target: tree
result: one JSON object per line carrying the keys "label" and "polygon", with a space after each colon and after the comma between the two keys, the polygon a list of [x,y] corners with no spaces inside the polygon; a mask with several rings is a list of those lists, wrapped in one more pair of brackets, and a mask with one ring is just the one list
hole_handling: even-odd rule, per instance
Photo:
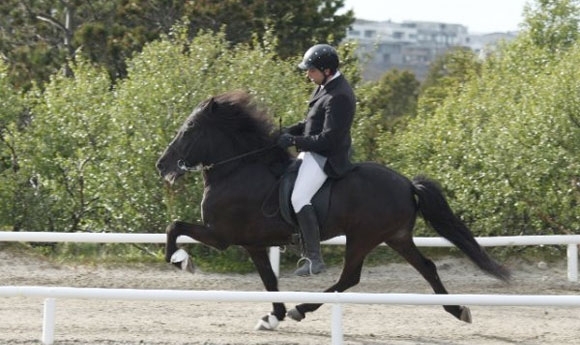
{"label": "tree", "polygon": [[92,61],[106,67],[113,79],[126,76],[125,60],[142,48],[144,44],[158,38],[161,33],[168,32],[171,27],[183,14],[188,2],[176,1],[134,0],[118,0],[114,1],[100,0],[88,2],[77,0],[60,1],[56,0],[6,0],[0,7],[0,51],[13,69],[11,73],[16,85],[28,89],[32,81],[41,84],[63,67],[66,74],[70,75],[70,70],[65,63],[69,60],[74,60],[80,51]]}
{"label": "tree", "polygon": [[0,103],[2,107],[0,114],[0,229],[11,228],[15,230],[19,229],[24,216],[22,212],[24,210],[22,197],[20,194],[20,187],[29,182],[19,174],[20,167],[19,160],[22,153],[17,142],[24,128],[30,119],[27,112],[25,99],[16,91],[10,83],[7,72],[8,68],[0,59]]}
{"label": "tree", "polygon": [[302,0],[289,2],[269,0],[188,1],[140,0],[98,0],[89,2],[78,0],[5,0],[0,6],[0,54],[10,67],[9,73],[15,85],[23,89],[31,88],[32,83],[43,84],[52,75],[63,69],[66,74],[71,75],[66,62],[75,60],[78,54],[88,57],[89,61],[105,67],[114,81],[127,75],[126,60],[142,49],[144,45],[169,32],[175,23],[184,18],[191,23],[191,38],[202,30],[218,32],[226,25],[227,38],[232,44],[261,42],[268,31],[273,31],[278,39],[278,53],[283,57],[290,57],[302,52],[314,41],[328,41],[333,44],[339,43],[346,34],[346,29],[354,20],[352,10],[341,15],[335,14],[344,4],[344,0]]}
{"label": "tree", "polygon": [[[33,2],[29,1],[7,0],[0,5],[0,53],[2,58],[9,66],[8,72],[14,85],[20,88],[26,89],[30,87],[33,82],[43,82],[58,71],[66,57],[66,52],[62,29],[66,29],[65,24],[55,25],[50,24],[51,12],[52,7],[58,12],[62,7],[54,1],[54,4],[44,1]],[[36,11],[30,10],[33,5]]]}
{"label": "tree", "polygon": [[413,73],[409,71],[401,71],[394,69],[385,73],[377,83],[371,83],[367,88],[364,106],[368,106],[375,113],[380,113],[384,121],[406,115],[413,116],[416,114],[416,110],[419,88],[420,84]]}
{"label": "tree", "polygon": [[335,14],[344,6],[344,0],[303,0],[287,1],[265,0],[230,0],[217,2],[210,0],[194,1],[192,12],[187,14],[194,32],[200,29],[210,29],[217,33],[225,24],[227,39],[233,43],[251,42],[253,34],[261,38],[267,30],[272,30],[278,41],[277,49],[278,55],[284,58],[291,57],[304,52],[314,42],[326,42],[333,45],[338,45],[346,35],[347,30],[354,20],[352,9],[340,15]]}
{"label": "tree", "polygon": [[409,117],[414,117],[416,113],[417,102],[420,84],[412,72],[393,69],[385,73],[380,80],[366,83],[357,90],[359,96],[358,101],[357,117],[353,126],[356,134],[355,147],[355,157],[359,160],[376,160],[385,162],[389,161],[389,155],[382,156],[377,152],[380,145],[387,146],[395,131],[401,127]]}
{"label": "tree", "polygon": [[545,48],[552,53],[556,53],[560,50],[569,48],[578,40],[580,25],[580,8],[578,0],[536,0],[535,2],[527,3],[524,9],[524,16],[523,29],[526,31],[534,45]]}
{"label": "tree", "polygon": [[440,104],[448,97],[457,94],[462,86],[471,78],[478,75],[480,71],[481,64],[474,52],[469,49],[463,48],[455,48],[448,51],[444,54],[436,58],[430,67],[426,78],[423,82],[420,89],[419,114],[431,115]]}

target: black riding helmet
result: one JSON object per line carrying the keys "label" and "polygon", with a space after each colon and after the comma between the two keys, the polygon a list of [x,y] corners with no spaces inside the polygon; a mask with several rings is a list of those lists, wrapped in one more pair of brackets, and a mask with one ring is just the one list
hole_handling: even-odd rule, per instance
{"label": "black riding helmet", "polygon": [[317,44],[308,49],[304,55],[302,62],[298,66],[300,69],[305,70],[312,68],[316,68],[321,71],[323,71],[326,69],[330,69],[334,73],[337,69],[339,64],[339,60],[338,55],[336,51],[332,46],[325,44]]}

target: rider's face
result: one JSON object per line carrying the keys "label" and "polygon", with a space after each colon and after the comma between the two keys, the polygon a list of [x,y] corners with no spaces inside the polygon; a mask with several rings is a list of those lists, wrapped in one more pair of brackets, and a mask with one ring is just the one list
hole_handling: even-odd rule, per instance
{"label": "rider's face", "polygon": [[[322,84],[325,78],[325,74],[323,74],[323,72],[316,68],[309,68],[307,71],[307,77],[313,82],[318,85]],[[328,72],[328,70],[325,71]]]}

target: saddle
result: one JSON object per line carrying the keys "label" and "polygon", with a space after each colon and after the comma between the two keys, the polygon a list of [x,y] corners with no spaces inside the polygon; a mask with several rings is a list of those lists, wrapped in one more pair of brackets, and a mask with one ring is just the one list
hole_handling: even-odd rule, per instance
{"label": "saddle", "polygon": [[[280,214],[284,220],[298,230],[299,227],[291,201],[291,196],[297,176],[298,170],[302,162],[301,160],[296,160],[291,164],[280,178],[278,192]],[[333,180],[329,178],[317,192],[312,199],[311,202],[317,216],[320,228],[322,227],[327,218],[330,202],[330,197]]]}

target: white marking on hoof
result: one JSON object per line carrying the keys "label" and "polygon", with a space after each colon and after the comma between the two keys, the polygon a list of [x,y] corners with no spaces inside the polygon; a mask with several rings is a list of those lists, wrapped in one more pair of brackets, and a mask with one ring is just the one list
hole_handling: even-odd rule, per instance
{"label": "white marking on hoof", "polygon": [[182,249],[179,249],[171,256],[170,261],[172,263],[181,263],[181,269],[185,271],[187,271],[193,274],[195,270],[192,262],[189,258],[189,256],[186,251]]}
{"label": "white marking on hoof", "polygon": [[462,306],[462,312],[460,316],[460,320],[468,323],[472,323],[472,318],[471,313],[469,308],[464,306],[463,308]]}
{"label": "white marking on hoof", "polygon": [[171,263],[178,263],[188,259],[188,255],[186,251],[182,249],[179,249],[173,253],[170,260]]}
{"label": "white marking on hoof", "polygon": [[260,319],[255,327],[255,330],[266,330],[270,331],[274,330],[278,327],[279,323],[279,321],[275,315],[269,314]]}
{"label": "white marking on hoof", "polygon": [[287,316],[294,320],[299,322],[305,318],[305,315],[301,314],[295,307],[287,312]]}

